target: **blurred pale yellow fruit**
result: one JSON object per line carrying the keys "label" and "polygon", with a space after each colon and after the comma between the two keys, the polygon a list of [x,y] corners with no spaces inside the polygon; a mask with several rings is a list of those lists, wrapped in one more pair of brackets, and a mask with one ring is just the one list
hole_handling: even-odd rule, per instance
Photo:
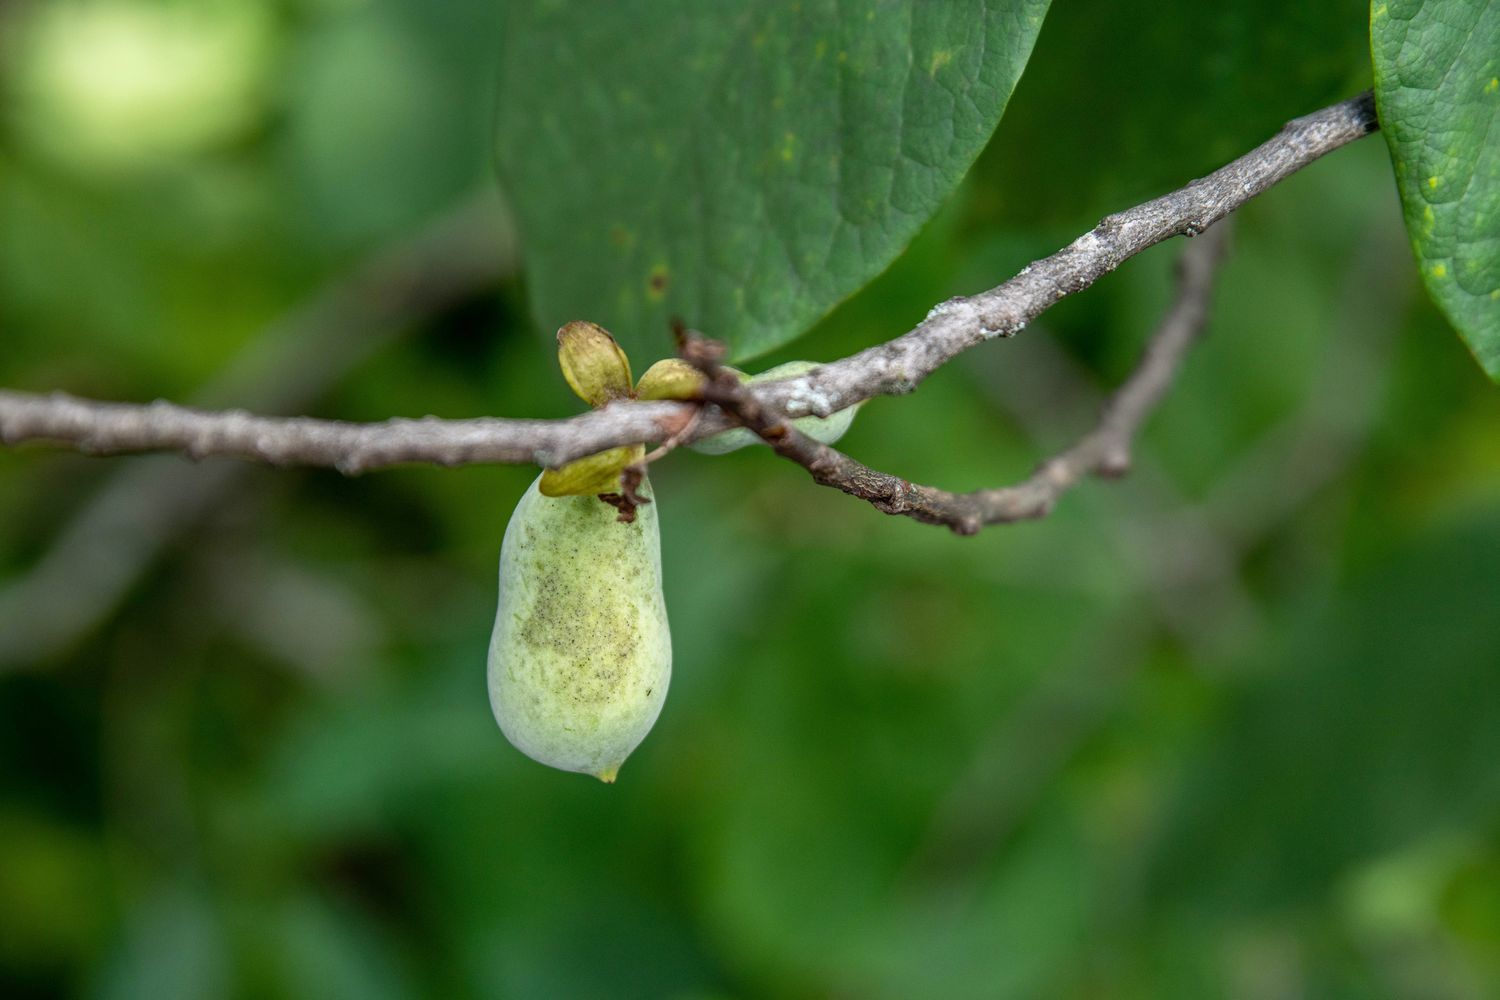
{"label": "blurred pale yellow fruit", "polygon": [[240,136],[259,119],[264,103],[272,26],[270,6],[245,0],[200,0],[190,3],[148,3],[137,0],[61,0],[36,5],[18,17],[6,63],[12,97],[7,111],[19,133],[42,151],[83,168],[106,172],[133,169],[211,148]]}

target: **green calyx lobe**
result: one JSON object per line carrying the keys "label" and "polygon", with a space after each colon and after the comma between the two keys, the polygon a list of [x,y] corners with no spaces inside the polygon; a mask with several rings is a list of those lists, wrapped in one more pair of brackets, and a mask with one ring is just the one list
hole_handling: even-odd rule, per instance
{"label": "green calyx lobe", "polygon": [[598,325],[584,321],[574,321],[560,328],[557,335],[559,365],[567,382],[576,394],[592,407],[598,408],[616,399],[629,397],[632,391],[632,380],[628,357],[610,333]]}
{"label": "green calyx lobe", "polygon": [[642,376],[636,387],[637,398],[644,400],[689,400],[698,398],[705,381],[703,374],[683,360],[674,357],[656,362]]}

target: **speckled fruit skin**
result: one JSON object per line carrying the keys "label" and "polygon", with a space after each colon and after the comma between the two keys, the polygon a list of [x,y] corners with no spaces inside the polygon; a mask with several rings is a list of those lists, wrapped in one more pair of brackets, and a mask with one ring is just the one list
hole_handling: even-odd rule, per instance
{"label": "speckled fruit skin", "polygon": [[[619,523],[616,509],[593,496],[545,497],[536,481],[521,499],[506,529],[500,558],[498,610],[489,652],[488,681],[492,711],[507,739],[525,754],[541,763],[613,781],[621,764],[649,732],[663,706],[671,675],[671,642],[662,590],[657,504],[638,507],[634,523]],[[640,494],[650,496],[649,484],[642,483]]]}

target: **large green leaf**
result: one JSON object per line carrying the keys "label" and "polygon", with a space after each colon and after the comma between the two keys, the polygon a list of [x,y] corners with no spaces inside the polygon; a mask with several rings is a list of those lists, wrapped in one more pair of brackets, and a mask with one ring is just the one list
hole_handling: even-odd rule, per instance
{"label": "large green leaf", "polygon": [[610,4],[522,0],[514,12],[505,37],[499,113],[500,162],[519,217],[535,309],[544,328],[586,318],[610,328],[643,365],[670,349],[669,320],[674,315],[728,343],[741,359],[784,345],[889,264],[948,195],[992,133],[1031,49],[1049,0],[817,0],[712,4],[683,0],[619,0]]}
{"label": "large green leaf", "polygon": [[1500,123],[1500,0],[1374,0],[1370,17],[1378,112],[1392,153],[1407,226],[1426,286],[1490,376],[1500,382]]}

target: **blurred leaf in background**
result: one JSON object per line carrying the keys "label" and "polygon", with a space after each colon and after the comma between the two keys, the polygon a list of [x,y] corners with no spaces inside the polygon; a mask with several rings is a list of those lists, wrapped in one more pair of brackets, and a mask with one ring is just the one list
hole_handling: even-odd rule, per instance
{"label": "blurred leaf in background", "polygon": [[[1494,775],[1500,608],[1500,398],[1419,291],[1385,148],[1368,139],[1321,161],[1241,211],[1208,336],[1147,431],[1130,478],[1081,486],[1050,519],[962,539],[858,506],[758,448],[716,458],[681,452],[654,467],[677,670],[666,711],[616,787],[540,768],[507,746],[490,717],[483,677],[501,533],[534,469],[403,469],[361,477],[169,458],[92,459],[37,449],[0,452],[0,989],[5,997],[735,997],[1486,998],[1500,993],[1500,793]],[[261,396],[327,417],[562,415],[574,409],[504,242],[490,159],[505,11],[489,0],[310,0],[257,5],[13,2],[0,10],[0,385],[129,399]],[[1149,12],[1079,1],[1053,9],[993,145],[904,255],[779,359],[836,357],[902,333],[943,297],[990,286],[1110,212],[1202,173],[1267,136],[1281,122],[1369,83],[1362,8],[1172,3]],[[971,351],[906,398],[871,401],[841,445],[870,464],[957,489],[1015,479],[1090,423],[1167,303],[1175,245],[1136,258],[1014,340]],[[83,101],[62,67],[92,67],[105,51],[138,70]],[[134,129],[145,108],[201,110]]]}

